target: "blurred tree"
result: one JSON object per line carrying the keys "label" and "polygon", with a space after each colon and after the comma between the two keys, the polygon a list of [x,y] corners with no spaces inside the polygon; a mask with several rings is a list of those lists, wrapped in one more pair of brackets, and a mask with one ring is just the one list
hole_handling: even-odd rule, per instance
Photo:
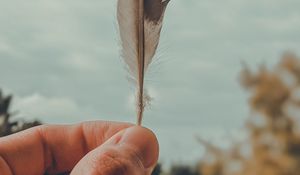
{"label": "blurred tree", "polygon": [[0,91],[0,137],[9,135],[23,130],[27,129],[31,127],[36,126],[42,124],[38,121],[28,122],[26,122],[21,119],[13,121],[11,119],[12,115],[9,112],[9,108],[11,103],[12,97],[13,96],[8,96],[4,97],[1,90]]}
{"label": "blurred tree", "polygon": [[183,166],[175,165],[171,168],[170,175],[201,175],[199,174],[194,170],[191,167],[187,166]]}
{"label": "blurred tree", "polygon": [[0,89],[0,136],[9,135],[7,134],[11,133],[11,127],[9,123],[10,114],[8,112],[9,107],[11,100],[12,97],[11,96],[5,97],[3,97],[2,92]]}
{"label": "blurred tree", "polygon": [[292,53],[284,54],[281,62],[272,70],[268,70],[265,66],[261,66],[259,70],[254,73],[247,67],[242,71],[241,78],[241,85],[251,93],[249,102],[251,109],[251,117],[246,123],[249,133],[249,139],[244,143],[240,144],[228,151],[219,149],[207,144],[205,145],[208,151],[208,155],[214,158],[206,159],[200,161],[199,171],[206,175],[300,175],[300,130],[299,126],[300,108],[300,60]]}
{"label": "blurred tree", "polygon": [[162,168],[161,164],[157,164],[155,168],[152,173],[152,175],[160,175],[162,172]]}

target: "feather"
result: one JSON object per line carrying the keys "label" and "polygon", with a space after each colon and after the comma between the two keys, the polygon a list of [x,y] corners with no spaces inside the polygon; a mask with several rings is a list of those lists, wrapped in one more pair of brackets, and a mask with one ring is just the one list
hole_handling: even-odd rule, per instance
{"label": "feather", "polygon": [[136,85],[137,95],[137,124],[141,125],[144,109],[147,103],[148,96],[144,87],[144,78],[148,68],[151,63],[157,49],[159,42],[160,34],[165,10],[167,5],[170,0],[118,0],[118,4],[117,15],[120,33],[121,42],[122,48],[122,56],[126,64],[131,78]]}

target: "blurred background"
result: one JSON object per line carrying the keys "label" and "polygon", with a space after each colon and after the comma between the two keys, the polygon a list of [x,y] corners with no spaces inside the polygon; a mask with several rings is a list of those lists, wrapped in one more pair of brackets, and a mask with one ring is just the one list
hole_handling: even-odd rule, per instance
{"label": "blurred background", "polygon": [[[224,155],[223,150],[231,150],[239,144],[254,139],[250,118],[255,118],[255,123],[262,123],[266,117],[268,122],[274,121],[273,113],[265,112],[265,108],[281,108],[285,103],[271,106],[257,105],[258,97],[266,97],[262,103],[267,104],[274,102],[273,96],[281,93],[281,84],[278,91],[268,94],[276,85],[288,82],[287,91],[294,92],[298,84],[291,86],[292,79],[298,75],[297,59],[300,43],[299,31],[300,25],[300,0],[251,0],[230,0],[226,1],[216,0],[172,0],[167,10],[161,40],[156,59],[147,76],[147,84],[150,95],[154,98],[151,106],[145,113],[143,125],[150,128],[156,133],[160,143],[160,160],[164,169],[170,169],[173,165],[190,166],[198,170],[202,159],[209,160],[214,166],[217,159],[211,156],[218,152],[216,157],[225,160],[232,159],[232,153]],[[0,3],[0,87],[3,91],[2,106],[5,97],[13,93],[13,99],[9,110],[13,115],[13,121],[24,120],[34,125],[40,122],[30,122],[37,120],[43,123],[74,123],[89,120],[108,120],[130,122],[135,122],[134,91],[127,81],[127,75],[120,57],[120,49],[116,18],[116,1],[51,0],[27,1],[16,0],[2,1]],[[292,123],[296,122],[280,111],[279,114]],[[291,93],[285,100],[298,95]],[[16,132],[21,124],[14,123]],[[219,174],[233,174],[219,170]],[[3,106],[1,115],[7,114]],[[275,82],[271,77],[280,77]],[[293,75],[288,76],[283,72],[289,72]],[[289,173],[297,172],[286,168]],[[261,87],[268,90],[260,92]],[[241,164],[228,166],[237,167]],[[258,172],[252,174],[267,174]],[[264,136],[262,140],[269,140]]]}

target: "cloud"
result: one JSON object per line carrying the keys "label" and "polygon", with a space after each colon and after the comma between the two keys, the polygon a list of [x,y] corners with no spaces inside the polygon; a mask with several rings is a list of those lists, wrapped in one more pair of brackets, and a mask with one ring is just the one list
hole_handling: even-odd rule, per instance
{"label": "cloud", "polygon": [[18,116],[33,119],[39,119],[46,122],[51,121],[70,122],[78,121],[83,119],[82,117],[90,115],[94,112],[85,106],[81,106],[73,100],[68,98],[62,97],[47,97],[37,93],[31,95],[22,97],[15,97],[14,100],[13,107],[12,111],[19,111]]}
{"label": "cloud", "polygon": [[96,58],[86,54],[87,55],[80,53],[73,53],[75,54],[71,54],[70,56],[63,59],[62,63],[65,68],[69,68],[74,69],[74,71],[84,72],[88,71],[89,72],[94,72],[102,66],[99,63],[99,59],[96,59]]}

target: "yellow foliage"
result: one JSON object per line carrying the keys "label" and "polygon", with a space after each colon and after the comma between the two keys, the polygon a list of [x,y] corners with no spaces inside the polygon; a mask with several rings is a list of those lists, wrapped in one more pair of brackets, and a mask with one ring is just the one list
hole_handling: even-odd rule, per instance
{"label": "yellow foliage", "polygon": [[[209,156],[214,156],[213,162],[205,159],[200,162],[199,169],[199,173],[205,175],[300,175],[300,139],[299,124],[296,119],[298,117],[297,112],[300,108],[300,60],[293,54],[287,53],[283,55],[282,60],[273,70],[268,70],[265,66],[261,66],[257,72],[253,72],[246,66],[241,74],[241,83],[243,87],[249,91],[251,95],[249,101],[253,115],[246,124],[248,128],[249,136],[247,143],[238,145],[229,151],[224,151],[209,144],[205,144]],[[245,146],[250,147],[250,155],[244,156],[243,151]]]}

